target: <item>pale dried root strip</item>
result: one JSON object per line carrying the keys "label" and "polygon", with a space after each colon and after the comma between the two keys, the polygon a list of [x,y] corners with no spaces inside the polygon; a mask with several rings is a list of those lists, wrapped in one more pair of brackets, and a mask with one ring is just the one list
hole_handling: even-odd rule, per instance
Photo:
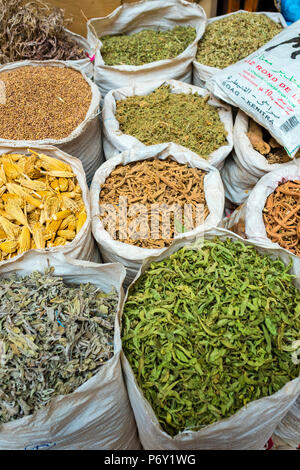
{"label": "pale dried root strip", "polygon": [[[120,165],[113,170],[101,188],[99,204],[112,204],[118,215],[119,211],[119,197],[127,197],[128,208],[135,203],[142,203],[148,211],[148,227],[151,228],[151,221],[153,206],[164,204],[165,208],[176,204],[182,209],[186,203],[192,205],[192,216],[182,227],[186,232],[193,221],[193,229],[196,224],[196,211],[197,205],[203,205],[203,222],[209,213],[204,194],[204,181],[205,171],[193,168],[176,162],[169,157],[167,160],[153,159],[131,163],[124,166]],[[153,238],[148,238],[148,234],[142,234],[141,226],[139,229],[140,237],[136,237],[136,231],[132,225],[134,218],[128,217],[127,224],[129,231],[128,237],[124,240],[120,226],[123,221],[117,221],[115,239],[134,245],[146,248],[155,248],[170,245],[175,234],[174,227],[176,227],[176,215],[171,214],[170,236],[166,237],[163,232],[162,215],[157,214],[159,225],[159,233]],[[113,227],[111,215],[105,212],[100,214],[100,220],[107,221],[108,231],[111,223]]]}
{"label": "pale dried root strip", "polygon": [[300,257],[300,181],[294,180],[279,185],[268,197],[263,212],[263,218],[267,235],[273,242],[290,251]]}
{"label": "pale dried root strip", "polygon": [[5,154],[0,156],[0,241],[4,250],[0,249],[0,262],[32,249],[43,249],[51,247],[63,246],[72,241],[83,226],[87,217],[80,186],[69,164],[49,156],[31,151],[31,155],[17,154]]}

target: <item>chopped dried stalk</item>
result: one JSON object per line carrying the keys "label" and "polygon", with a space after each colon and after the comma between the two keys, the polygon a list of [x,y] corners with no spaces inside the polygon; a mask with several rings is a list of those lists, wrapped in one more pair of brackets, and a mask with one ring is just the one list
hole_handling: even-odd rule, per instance
{"label": "chopped dried stalk", "polygon": [[70,394],[100,370],[102,365],[112,357],[114,352],[114,324],[118,299],[118,295],[114,289],[108,294],[103,293],[96,285],[89,284],[73,285],[65,284],[62,278],[53,276],[48,270],[45,274],[33,273],[29,276],[22,277],[12,276],[1,279],[0,292],[0,338],[1,350],[0,375],[1,390],[0,397],[0,423],[6,423],[33,413],[48,404],[54,396]]}
{"label": "chopped dried stalk", "polygon": [[[254,149],[263,155],[267,160],[269,164],[284,163],[291,161],[291,159],[283,147],[270,135],[268,131],[251,119],[250,118],[249,125],[249,129],[247,135]],[[300,158],[300,150],[299,150],[294,158]]]}
{"label": "chopped dried stalk", "polygon": [[[125,243],[146,248],[161,248],[171,244],[175,234],[182,232],[188,232],[203,223],[209,213],[204,194],[204,178],[207,172],[195,168],[191,168],[186,164],[180,164],[168,157],[166,160],[152,159],[117,166],[106,179],[100,190],[100,219],[112,237]],[[135,221],[137,215],[131,216],[129,209],[139,202],[146,213],[145,221],[137,227]],[[127,198],[128,213],[126,222],[127,236],[123,238],[122,231],[123,220],[121,215],[120,202],[121,197]],[[116,233],[112,233],[109,218],[109,213],[104,204],[112,204],[117,214]],[[157,222],[157,233],[154,235],[150,228]],[[168,228],[166,219],[169,214],[170,225]],[[188,204],[190,208],[190,213],[184,210]]]}
{"label": "chopped dried stalk", "polygon": [[294,276],[288,274],[292,265],[286,266],[281,260],[259,254],[255,248],[238,241],[215,239],[193,247],[186,246],[161,261],[152,263],[129,291],[123,314],[122,346],[144,396],[150,403],[163,430],[173,436],[185,430],[196,431],[208,425],[230,417],[244,406],[263,397],[271,396],[291,380],[299,377],[300,365],[292,362],[293,343],[300,340],[300,291],[293,285]]}
{"label": "chopped dried stalk", "polygon": [[54,8],[42,2],[33,0],[25,4],[23,0],[0,0],[0,22],[1,26],[0,35],[0,63],[4,63],[13,62],[21,60],[47,60],[51,59],[62,60],[75,60],[85,58],[86,54],[82,47],[66,32],[66,28],[72,21],[64,18],[64,10],[60,8]]}

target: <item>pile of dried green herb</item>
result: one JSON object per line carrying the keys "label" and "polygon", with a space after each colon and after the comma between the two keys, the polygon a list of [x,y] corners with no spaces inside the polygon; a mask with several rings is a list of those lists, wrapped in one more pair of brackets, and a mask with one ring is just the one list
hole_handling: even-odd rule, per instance
{"label": "pile of dried green herb", "polygon": [[218,113],[218,108],[207,103],[210,97],[209,93],[204,98],[197,93],[172,93],[170,85],[162,85],[147,96],[130,96],[125,99],[116,101],[116,112],[115,116],[123,133],[133,136],[146,145],[151,145],[169,142],[173,142],[186,147],[205,158],[220,147],[227,144],[227,133]]}
{"label": "pile of dried green herb", "polygon": [[27,415],[48,404],[53,396],[69,394],[98,372],[102,365],[114,355],[114,325],[118,296],[114,290],[108,294],[103,293],[97,286],[91,284],[73,285],[66,285],[62,278],[52,276],[51,269],[44,274],[34,272],[30,276],[22,277],[13,276],[1,279],[0,298],[0,423],[4,423]]}
{"label": "pile of dried green herb", "polygon": [[123,314],[123,348],[145,397],[150,403],[163,429],[173,436],[184,430],[194,430],[231,416],[246,404],[259,398],[272,395],[300,373],[299,361],[293,359],[294,342],[300,340],[300,293],[293,283],[293,277],[288,273],[290,268],[279,259],[273,260],[268,256],[259,254],[254,247],[228,239],[221,241],[217,238],[194,247],[184,247],[163,261],[153,263],[129,291]]}
{"label": "pile of dried green herb", "polygon": [[44,60],[48,59],[67,60],[75,60],[85,58],[86,54],[81,45],[75,42],[65,30],[70,21],[64,18],[64,11],[59,8],[53,8],[42,2],[38,1],[31,1],[25,4],[22,0],[0,0],[0,64],[22,60]]}
{"label": "pile of dried green herb", "polygon": [[[250,118],[249,127],[247,135],[254,149],[264,156],[267,160],[269,164],[284,163],[291,161],[291,159],[283,147],[273,138],[269,132],[257,123]],[[300,149],[295,156],[295,158],[300,158]]]}
{"label": "pile of dried green herb", "polygon": [[176,26],[172,29],[168,30],[143,30],[137,33],[128,35],[124,34],[118,35],[108,35],[100,37],[102,43],[101,52],[102,57],[106,65],[132,65],[137,66],[142,65],[156,61],[174,58],[183,52],[196,38],[196,29],[190,26]]}
{"label": "pile of dried green herb", "polygon": [[259,14],[248,12],[240,12],[215,21],[208,24],[206,28],[205,33],[199,42],[196,58],[197,61],[205,65],[222,69],[239,61],[257,50],[272,39],[276,35],[281,32],[283,28],[281,24],[276,23],[264,14]]}
{"label": "pile of dried green herb", "polygon": [[84,120],[89,109],[92,97],[91,87],[80,72],[70,67],[44,66],[24,66],[0,73],[0,79],[5,85],[5,103],[0,105],[0,138],[12,140],[36,140],[53,139],[58,140],[68,137]]}

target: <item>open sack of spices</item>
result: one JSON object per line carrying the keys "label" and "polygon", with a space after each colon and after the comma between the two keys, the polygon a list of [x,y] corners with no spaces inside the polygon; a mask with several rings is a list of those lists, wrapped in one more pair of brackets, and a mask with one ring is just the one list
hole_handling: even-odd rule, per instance
{"label": "open sack of spices", "polygon": [[1,286],[0,291],[0,370],[1,389],[0,402],[0,449],[29,449],[34,450],[51,448],[63,450],[72,449],[136,449],[140,447],[134,418],[123,379],[120,360],[121,343],[119,322],[117,314],[122,295],[122,284],[125,274],[124,268],[118,264],[101,265],[84,261],[74,260],[61,254],[41,254],[33,252],[25,254],[18,260],[0,267]]}
{"label": "open sack of spices", "polygon": [[122,363],[129,395],[134,412],[142,445],[146,449],[205,449],[262,450],[278,425],[291,409],[300,393],[300,363],[299,358],[300,318],[299,266],[290,264],[290,258],[284,250],[260,247],[226,230],[215,228],[194,239],[178,240],[160,256],[147,258],[135,280],[129,288],[121,309],[122,333]]}
{"label": "open sack of spices", "polygon": [[22,0],[0,0],[0,22],[1,26],[0,37],[0,64],[25,60],[60,60],[79,69],[90,78],[93,79],[93,68],[92,57],[94,53],[87,39],[67,29],[72,20],[65,17],[63,8],[54,8],[46,3],[34,0],[26,3]]}
{"label": "open sack of spices", "polygon": [[28,149],[20,147],[15,148],[0,146],[0,265],[14,258],[20,258],[24,252],[35,249],[40,253],[47,251],[53,253],[62,252],[76,258],[94,261],[99,261],[99,253],[92,236],[91,229],[90,197],[82,165],[79,160],[51,146],[46,146],[42,149]]}
{"label": "open sack of spices", "polygon": [[105,162],[95,174],[91,187],[92,229],[93,235],[98,244],[104,262],[121,262],[127,269],[126,285],[133,280],[146,257],[163,252],[175,239],[198,233],[201,229],[220,224],[224,210],[224,191],[219,172],[204,160],[195,158],[193,153],[182,149],[173,144],[151,146],[147,149],[126,151]]}
{"label": "open sack of spices", "polygon": [[198,42],[204,32],[206,23],[206,14],[201,6],[184,0],[153,0],[121,5],[106,17],[90,19],[87,24],[89,42],[92,46],[97,48],[94,65],[94,80],[99,87],[103,96],[110,90],[127,86],[133,81],[142,83],[146,80],[176,79],[192,84],[192,62],[195,56]]}
{"label": "open sack of spices", "polygon": [[225,158],[229,155],[233,147],[232,130],[233,124],[231,107],[216,99],[206,89],[192,86],[176,80],[148,82],[142,84],[133,84],[132,86],[110,91],[105,98],[102,112],[103,122],[103,145],[106,160],[119,153],[132,148],[145,149],[146,146],[172,142],[189,150],[219,169],[223,166]]}
{"label": "open sack of spices", "polygon": [[280,13],[268,12],[251,12],[240,10],[235,12],[220,16],[208,19],[204,35],[199,41],[196,56],[193,62],[193,84],[197,86],[204,86],[206,81],[210,79],[216,72],[229,66],[243,59],[271,40],[275,36],[287,25],[285,19]]}
{"label": "open sack of spices", "polygon": [[269,132],[274,139],[283,147],[291,158],[295,157],[299,149],[300,109],[299,79],[300,69],[299,29],[300,25],[300,20],[290,26],[285,28],[265,45],[249,55],[244,59],[217,72],[206,83],[206,87],[218,98],[240,109]]}
{"label": "open sack of spices", "polygon": [[230,217],[222,222],[223,226],[241,235],[243,231],[245,237],[265,246],[272,248],[275,246],[280,247],[290,254],[293,259],[295,265],[300,266],[300,160],[293,160],[281,167],[267,174],[261,178],[251,192],[246,202],[236,209]]}
{"label": "open sack of spices", "polygon": [[[273,170],[284,168],[291,159],[285,150],[270,134],[267,130],[246,115],[243,111],[239,110],[234,123],[233,132],[233,138],[234,150],[222,169],[222,178],[224,185],[226,197],[235,204],[241,204],[245,202],[251,191],[261,177]],[[295,157],[300,158],[300,149]]]}
{"label": "open sack of spices", "polygon": [[99,118],[100,94],[98,87],[88,78],[78,70],[59,61],[23,61],[0,66],[0,83],[1,87],[0,102],[0,144],[23,146],[53,145],[81,160],[89,184],[96,170],[103,161],[100,123]]}

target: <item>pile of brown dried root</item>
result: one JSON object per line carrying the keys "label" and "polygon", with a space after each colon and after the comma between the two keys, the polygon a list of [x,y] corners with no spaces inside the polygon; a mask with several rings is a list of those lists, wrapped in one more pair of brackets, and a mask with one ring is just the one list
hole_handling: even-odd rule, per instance
{"label": "pile of brown dried root", "polygon": [[71,21],[64,18],[64,13],[63,9],[50,7],[46,4],[38,1],[32,1],[25,4],[23,0],[0,0],[0,64],[21,60],[44,60],[48,59],[67,60],[75,60],[86,57],[85,52],[81,46],[70,37],[65,28]]}
{"label": "pile of brown dried root", "polygon": [[[270,135],[268,131],[251,119],[249,123],[249,129],[247,135],[254,149],[261,154],[266,158],[269,164],[285,163],[291,160],[284,148]],[[300,158],[300,151],[296,154],[295,158]]]}

